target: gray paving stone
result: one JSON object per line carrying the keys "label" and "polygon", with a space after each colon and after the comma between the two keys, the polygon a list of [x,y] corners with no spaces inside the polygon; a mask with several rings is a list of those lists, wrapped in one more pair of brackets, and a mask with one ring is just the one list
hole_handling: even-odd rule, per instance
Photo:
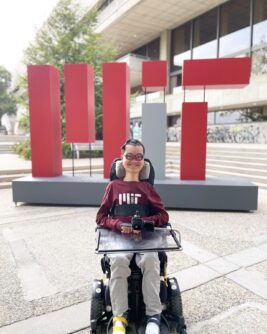
{"label": "gray paving stone", "polygon": [[51,295],[56,294],[58,291],[56,287],[49,282],[43,270],[40,266],[35,260],[31,253],[30,253],[24,240],[19,238],[14,232],[9,229],[4,229],[3,234],[9,241],[9,245],[13,253],[16,262],[18,275],[23,289],[24,299],[29,301]]}
{"label": "gray paving stone", "polygon": [[[255,302],[267,306],[266,300],[258,296],[229,279],[222,277],[213,280],[196,288],[183,292],[182,297],[184,314],[187,325],[191,328],[196,323],[211,319],[216,316],[234,307],[247,303]],[[237,327],[242,328],[242,323],[237,323]],[[227,333],[236,333],[231,331]],[[205,333],[205,331],[200,333]],[[189,330],[188,334],[190,334]]]}
{"label": "gray paving stone", "polygon": [[240,285],[246,288],[256,294],[266,299],[267,299],[267,282],[261,274],[255,271],[249,271],[245,269],[241,269],[239,270],[234,272],[227,275],[226,277],[230,278],[231,279]]}
{"label": "gray paving stone", "polygon": [[[27,244],[27,247],[34,256],[45,273],[48,280],[52,285],[56,286],[59,292],[69,291],[81,286],[85,285],[97,278],[102,276],[100,264],[101,256],[95,254],[95,221],[90,219],[90,208],[85,212],[78,211],[74,214],[45,218],[40,218],[38,224],[33,224],[21,225],[13,230],[20,235]],[[96,211],[94,208],[94,218]]]}
{"label": "gray paving stone", "polygon": [[208,282],[209,281],[220,276],[221,275],[217,272],[204,265],[200,264],[178,272],[173,275],[177,278],[180,288],[181,291],[185,291],[191,289]]}
{"label": "gray paving stone", "polygon": [[188,328],[188,333],[193,334],[198,334],[202,333],[209,334],[215,334],[213,333],[222,334],[230,333],[241,334],[250,334],[254,333],[261,334],[266,334],[267,330],[267,324],[266,320],[267,312],[267,307],[259,304],[253,303],[247,303],[240,306],[234,307],[208,320],[199,323],[193,326]]}
{"label": "gray paving stone", "polygon": [[85,327],[88,327],[90,323],[90,302],[86,302],[66,308],[61,310],[37,317],[32,318],[22,321],[16,323],[5,327],[0,328],[0,334],[28,334],[32,333],[37,334],[64,334],[75,331]]}
{"label": "gray paving stone", "polygon": [[193,259],[188,255],[183,252],[179,251],[175,252],[171,252],[167,254],[168,258],[168,262],[167,271],[169,275],[170,275],[179,271],[198,264],[198,261],[197,261]]}
{"label": "gray paving stone", "polygon": [[206,250],[193,244],[190,242],[183,239],[182,243],[183,251],[184,252],[188,255],[192,257],[194,259],[202,263],[209,261],[213,259],[217,258],[217,255]]}
{"label": "gray paving stone", "polygon": [[267,281],[267,261],[266,261],[259,263],[252,266],[246,268],[247,271],[256,271],[260,273],[261,274],[262,274],[263,279]]}
{"label": "gray paving stone", "polygon": [[219,273],[223,275],[224,275],[238,269],[240,267],[226,260],[222,257],[223,258],[217,258],[213,260],[206,262],[205,265]]}
{"label": "gray paving stone", "polygon": [[3,237],[0,230],[0,327],[13,322],[22,320],[33,315],[33,309],[32,305],[28,302],[24,300],[23,296],[23,292],[17,274],[16,264],[11,251],[7,243]]}
{"label": "gray paving stone", "polygon": [[267,253],[261,250],[256,247],[252,247],[252,248],[247,249],[230,255],[225,257],[226,260],[240,266],[246,267],[252,265],[256,263],[261,262],[267,259]]}
{"label": "gray paving stone", "polygon": [[256,247],[262,251],[266,252],[267,254],[267,243],[264,243],[264,244],[257,246],[259,247]]}

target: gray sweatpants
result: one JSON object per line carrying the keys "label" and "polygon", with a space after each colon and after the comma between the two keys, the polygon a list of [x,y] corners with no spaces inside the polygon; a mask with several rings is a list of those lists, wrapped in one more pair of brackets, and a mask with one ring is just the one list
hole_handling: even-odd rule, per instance
{"label": "gray sweatpants", "polygon": [[[150,316],[161,313],[162,309],[159,293],[160,293],[160,264],[157,252],[150,252],[152,253],[136,254],[136,265],[141,269],[143,275],[142,286],[143,297],[146,308],[146,315]],[[114,317],[122,314],[128,310],[128,283],[127,279],[131,273],[129,266],[131,260],[134,254],[124,253],[126,254],[117,254],[109,255],[111,262],[110,294],[113,313]]]}

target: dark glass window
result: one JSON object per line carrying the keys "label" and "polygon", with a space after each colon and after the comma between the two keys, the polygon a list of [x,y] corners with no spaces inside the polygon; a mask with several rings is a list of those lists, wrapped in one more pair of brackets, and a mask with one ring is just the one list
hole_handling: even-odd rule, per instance
{"label": "dark glass window", "polygon": [[170,87],[172,93],[174,91],[172,90],[176,87],[178,87],[182,85],[182,74],[178,74],[176,75],[172,75],[170,78]]}
{"label": "dark glass window", "polygon": [[146,46],[147,45],[143,46],[133,51],[132,53],[144,56],[146,57],[147,50]]}
{"label": "dark glass window", "polygon": [[250,47],[250,0],[236,0],[228,2],[221,7],[220,30],[220,57],[242,52]]}
{"label": "dark glass window", "polygon": [[144,56],[149,58],[155,60],[159,59],[160,49],[160,39],[158,38],[149,43],[133,51],[132,52],[132,53]]}
{"label": "dark glass window", "polygon": [[217,8],[210,11],[201,16],[194,20],[193,30],[194,34],[193,39],[193,58],[216,58],[217,52]]}
{"label": "dark glass window", "polygon": [[171,56],[172,61],[171,66],[171,71],[180,70],[184,59],[191,59],[190,45],[191,27],[191,23],[189,22],[185,24],[173,30],[171,36],[171,51],[172,49]]}
{"label": "dark glass window", "polygon": [[147,56],[151,59],[155,59],[155,60],[159,59],[160,47],[160,39],[158,38],[147,44]]}

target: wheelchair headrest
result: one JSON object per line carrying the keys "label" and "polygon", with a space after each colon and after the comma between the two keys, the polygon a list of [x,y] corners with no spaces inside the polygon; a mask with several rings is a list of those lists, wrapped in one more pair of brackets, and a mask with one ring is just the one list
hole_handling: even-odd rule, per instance
{"label": "wheelchair headrest", "polygon": [[[141,171],[140,170],[139,178],[140,180],[144,180],[152,184],[153,186],[154,182],[155,174],[153,166],[149,159],[144,158],[144,165]],[[110,171],[110,180],[121,179],[125,176],[125,170],[122,164],[122,160],[119,158],[113,161]]]}

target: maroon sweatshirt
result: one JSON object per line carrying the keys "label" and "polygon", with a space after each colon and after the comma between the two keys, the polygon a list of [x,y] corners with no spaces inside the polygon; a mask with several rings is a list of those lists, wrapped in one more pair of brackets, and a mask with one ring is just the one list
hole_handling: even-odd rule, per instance
{"label": "maroon sweatshirt", "polygon": [[120,179],[116,179],[108,184],[103,197],[102,202],[96,217],[96,221],[97,225],[109,228],[113,230],[120,231],[122,222],[131,222],[131,216],[109,216],[111,208],[117,205],[138,204],[151,206],[152,210],[151,216],[142,216],[142,219],[156,222],[154,226],[162,226],[168,224],[169,217],[164,207],[160,197],[152,185],[145,181],[124,181]]}

